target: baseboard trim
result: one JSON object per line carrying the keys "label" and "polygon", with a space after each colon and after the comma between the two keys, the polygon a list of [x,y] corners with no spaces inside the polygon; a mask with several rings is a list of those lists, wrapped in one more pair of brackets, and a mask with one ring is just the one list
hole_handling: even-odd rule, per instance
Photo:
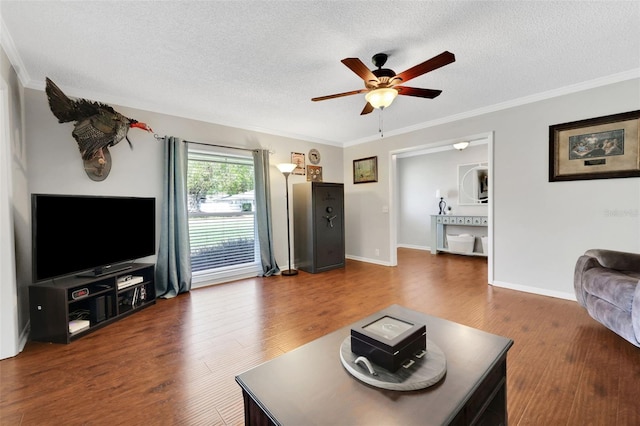
{"label": "baseboard trim", "polygon": [[399,248],[403,248],[419,250],[425,251],[429,251],[432,249],[428,246],[422,246],[406,244],[397,244],[398,249]]}
{"label": "baseboard trim", "polygon": [[382,260],[377,259],[373,259],[355,256],[349,255],[345,255],[346,259],[348,259],[358,261],[375,264],[385,266],[392,266],[390,262],[380,261]]}
{"label": "baseboard trim", "polygon": [[18,345],[18,352],[22,352],[27,343],[30,332],[30,320],[28,320],[25,326],[22,330],[19,336]]}
{"label": "baseboard trim", "polygon": [[561,292],[546,289],[542,289],[537,287],[526,286],[515,284],[499,281],[495,281],[489,284],[497,287],[530,293],[545,296],[557,298],[574,301],[577,301],[575,294],[571,293]]}

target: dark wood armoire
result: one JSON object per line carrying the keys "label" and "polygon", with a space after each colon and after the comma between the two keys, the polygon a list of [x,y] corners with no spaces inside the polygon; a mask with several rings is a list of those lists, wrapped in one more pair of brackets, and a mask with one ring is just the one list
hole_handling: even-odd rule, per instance
{"label": "dark wood armoire", "polygon": [[307,182],[293,185],[294,263],[298,269],[311,273],[316,273],[345,266],[344,206],[344,188],[342,183]]}

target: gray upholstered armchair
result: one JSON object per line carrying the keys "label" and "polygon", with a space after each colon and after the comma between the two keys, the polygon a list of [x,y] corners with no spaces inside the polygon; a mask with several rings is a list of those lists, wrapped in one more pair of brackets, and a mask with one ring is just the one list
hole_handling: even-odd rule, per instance
{"label": "gray upholstered armchair", "polygon": [[574,286],[578,303],[587,309],[588,313],[595,319],[619,335],[633,344],[640,347],[640,254],[630,253],[601,249],[587,250],[577,261],[574,274]]}

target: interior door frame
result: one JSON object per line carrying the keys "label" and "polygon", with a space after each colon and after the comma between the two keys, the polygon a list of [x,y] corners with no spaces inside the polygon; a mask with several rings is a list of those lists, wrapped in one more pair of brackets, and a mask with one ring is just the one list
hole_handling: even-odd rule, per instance
{"label": "interior door frame", "polygon": [[389,249],[390,257],[390,266],[397,266],[397,251],[398,219],[397,208],[399,205],[399,196],[397,162],[398,156],[410,153],[414,155],[428,154],[450,150],[455,150],[452,145],[455,143],[463,141],[470,141],[472,146],[486,140],[487,146],[487,159],[490,179],[489,180],[489,191],[490,195],[488,205],[488,227],[487,231],[489,237],[487,262],[488,268],[487,279],[489,284],[493,284],[494,280],[494,216],[493,212],[495,191],[494,190],[494,131],[453,139],[441,141],[430,144],[390,151],[388,160],[389,166],[389,198],[390,202],[389,215],[390,245]]}
{"label": "interior door frame", "polygon": [[1,207],[0,214],[0,233],[4,236],[0,240],[0,291],[2,295],[0,306],[0,360],[17,355],[21,351],[19,331],[16,270],[15,263],[15,244],[13,212],[14,205],[12,194],[12,177],[10,125],[9,108],[9,86],[4,77],[0,76],[0,202]]}

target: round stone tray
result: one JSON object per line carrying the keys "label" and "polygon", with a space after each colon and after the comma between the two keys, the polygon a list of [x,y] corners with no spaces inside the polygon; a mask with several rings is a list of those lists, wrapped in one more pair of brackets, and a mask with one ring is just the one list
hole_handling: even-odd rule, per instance
{"label": "round stone tray", "polygon": [[380,366],[371,364],[376,374],[372,375],[364,364],[355,362],[358,356],[351,351],[351,337],[349,336],[342,342],[340,350],[340,358],[343,365],[348,372],[361,381],[378,388],[401,391],[409,391],[423,389],[433,385],[439,381],[446,373],[446,361],[444,352],[434,343],[427,338],[427,353],[420,358],[416,356],[412,357],[414,363],[407,367],[401,366],[396,372],[392,373]]}

